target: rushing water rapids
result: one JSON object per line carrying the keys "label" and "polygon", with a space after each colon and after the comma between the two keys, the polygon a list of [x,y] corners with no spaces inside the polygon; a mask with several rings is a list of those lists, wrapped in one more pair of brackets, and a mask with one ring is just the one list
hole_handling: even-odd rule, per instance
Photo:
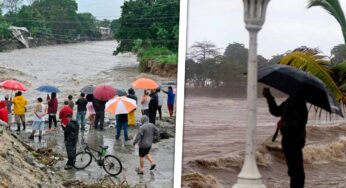
{"label": "rushing water rapids", "polygon": [[[242,166],[244,153],[246,117],[246,100],[239,98],[228,99],[224,98],[219,98],[197,97],[187,96],[185,100],[185,112],[183,155],[183,183],[184,187],[198,187],[201,185],[213,187],[230,187],[236,182],[237,176]],[[343,119],[336,117],[326,120],[324,112],[320,118],[311,110],[309,117],[306,146],[304,149],[304,157],[306,177],[306,187],[341,187],[346,187],[346,124]],[[269,114],[267,105],[264,99],[258,99],[257,138],[257,152],[256,156],[261,174],[263,176],[264,182],[269,188],[284,188],[289,187],[289,179],[287,173],[287,169],[279,141],[272,143],[271,138],[275,130],[275,126],[278,119]],[[279,102],[284,100],[282,97]]]}
{"label": "rushing water rapids", "polygon": [[[91,42],[54,46],[48,46],[30,49],[17,50],[0,53],[0,79],[17,79],[25,83],[30,90],[23,94],[28,99],[29,105],[27,119],[32,119],[31,109],[34,104],[37,97],[41,97],[45,99],[46,94],[35,91],[38,86],[45,84],[49,84],[57,86],[62,92],[58,94],[60,107],[69,94],[73,94],[75,100],[78,96],[81,88],[88,85],[109,84],[115,87],[125,89],[129,88],[135,79],[143,76],[147,76],[152,78],[160,83],[170,81],[175,78],[164,78],[137,72],[138,63],[135,56],[131,54],[124,54],[117,56],[113,56],[112,53],[116,46],[115,41],[104,41],[102,42]],[[99,132],[91,131],[85,134],[86,139],[90,145],[96,148],[100,145],[104,144],[109,146],[109,152],[118,156],[123,163],[124,167],[124,172],[115,180],[123,181],[125,177],[129,184],[139,184],[157,188],[173,186],[173,169],[174,139],[163,140],[153,146],[153,155],[157,163],[157,170],[152,173],[146,172],[144,176],[138,176],[134,170],[138,165],[138,155],[137,150],[131,144],[124,144],[115,141],[115,136],[114,129],[107,127],[105,132]],[[67,172],[62,169],[64,164],[62,162],[57,168],[57,173],[68,177],[65,179],[77,179],[85,181],[94,181],[101,177],[105,174],[102,169],[94,164],[84,171],[77,171]],[[65,153],[61,130],[58,134],[44,136],[41,145],[35,141],[34,147],[45,146],[49,140],[56,139],[57,145],[55,149],[59,152]],[[29,134],[30,126],[25,134],[21,133],[21,137],[27,141]],[[136,95],[141,98],[143,91],[138,90]],[[164,116],[167,116],[167,108],[163,107]],[[8,91],[0,90],[0,94],[11,93]],[[130,130],[130,136],[134,137],[135,131]],[[113,117],[108,114],[109,119]]]}

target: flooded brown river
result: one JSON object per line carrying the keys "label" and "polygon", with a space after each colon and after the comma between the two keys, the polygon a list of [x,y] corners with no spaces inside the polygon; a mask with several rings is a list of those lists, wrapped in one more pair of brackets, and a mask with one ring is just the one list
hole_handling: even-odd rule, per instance
{"label": "flooded brown river", "polygon": [[[73,94],[75,100],[78,96],[81,88],[88,85],[109,84],[117,88],[128,89],[136,78],[146,76],[158,81],[160,83],[173,80],[175,78],[166,78],[140,73],[137,70],[138,63],[135,56],[131,54],[124,54],[117,56],[113,56],[112,53],[116,46],[115,41],[104,41],[100,42],[85,42],[85,43],[43,47],[10,51],[0,53],[0,79],[17,79],[25,83],[28,87],[29,91],[25,92],[24,96],[28,99],[29,105],[27,117],[30,120],[32,116],[31,109],[37,97],[41,97],[45,99],[46,94],[35,91],[38,86],[45,84],[49,84],[57,86],[62,92],[58,94],[60,107],[69,94]],[[174,148],[174,138],[163,140],[153,146],[153,156],[157,163],[157,170],[151,173],[147,169],[144,176],[138,176],[135,171],[138,164],[138,156],[137,149],[133,147],[130,143],[116,142],[115,137],[114,128],[106,127],[106,131],[102,132],[91,130],[85,133],[84,136],[88,143],[95,148],[104,144],[109,146],[109,153],[115,154],[122,161],[124,169],[122,173],[114,180],[120,182],[126,180],[131,185],[137,184],[148,187],[167,188],[173,187],[173,170]],[[66,179],[69,180],[77,179],[89,182],[93,182],[105,175],[104,171],[94,163],[84,171],[74,171],[66,172],[63,168],[65,161],[58,164],[55,171]],[[21,133],[20,137],[35,147],[45,147],[49,141],[56,141],[55,147],[56,151],[65,154],[62,132],[61,131],[54,134],[49,134],[43,137],[43,142],[39,144],[37,139],[32,143],[27,139],[31,131],[30,126],[25,133]],[[136,130],[132,129],[129,131],[130,137],[134,137]],[[142,96],[143,91],[139,90],[135,92],[139,98]],[[163,109],[164,116],[167,116],[167,110],[165,105]],[[106,120],[115,118],[108,113]],[[8,91],[0,90],[0,94],[11,93]],[[146,162],[146,168],[149,168]]]}
{"label": "flooded brown river", "polygon": [[[236,182],[237,176],[242,166],[245,143],[246,109],[246,100],[242,98],[215,98],[187,96],[185,100],[185,113],[183,155],[183,187],[232,187]],[[323,112],[321,117],[311,110],[309,116],[307,141],[304,151],[304,158],[306,177],[306,188],[318,188],[333,187],[337,188],[346,187],[346,125],[345,120],[333,116],[331,120],[326,120],[326,114]],[[256,156],[261,174],[268,188],[285,188],[289,187],[289,178],[287,174],[287,169],[283,155],[280,149],[279,139],[274,143],[271,142],[271,137],[275,131],[276,122],[280,119],[270,116],[266,102],[263,98],[258,100],[257,152]],[[284,97],[276,100],[279,102],[283,101]]]}

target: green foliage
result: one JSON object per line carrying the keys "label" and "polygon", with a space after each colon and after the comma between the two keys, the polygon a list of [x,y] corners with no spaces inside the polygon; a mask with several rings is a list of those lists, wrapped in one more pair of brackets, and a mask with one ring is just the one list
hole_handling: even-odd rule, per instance
{"label": "green foliage", "polygon": [[340,101],[346,102],[346,94],[342,91],[340,87],[345,79],[345,70],[346,64],[341,64],[334,67],[329,61],[325,60],[325,57],[321,55],[314,49],[303,49],[301,48],[299,49],[287,54],[280,62],[280,64],[283,64],[298,68],[311,74],[322,80],[334,95],[337,100]]}
{"label": "green foliage", "polygon": [[[48,38],[52,40],[64,43],[65,42],[75,41],[80,36],[87,39],[99,39],[101,35],[97,28],[98,24],[104,26],[110,26],[111,22],[108,20],[103,20],[99,22],[96,19],[91,13],[77,13],[78,6],[75,0],[41,0],[39,1],[34,1],[29,5],[25,5],[16,11],[11,11],[6,14],[4,19],[7,23],[9,25],[24,27],[28,28],[33,37],[37,37]],[[3,24],[0,23],[2,28]],[[1,21],[1,15],[0,20]]]}
{"label": "green foliage", "polygon": [[168,49],[167,48],[163,48],[151,47],[152,48],[143,49],[145,48],[141,48],[139,49],[144,50],[139,54],[137,54],[140,64],[140,65],[139,69],[143,72],[149,71],[148,70],[148,62],[151,61],[157,62],[161,64],[177,64],[178,60],[178,56],[177,53],[172,52]]}
{"label": "green foliage", "polygon": [[334,46],[331,51],[331,56],[332,56],[331,60],[333,64],[338,64],[346,60],[346,45],[344,44],[339,44],[341,45]]}
{"label": "green foliage", "polygon": [[179,15],[179,0],[165,1],[167,0],[158,0],[154,1],[150,0],[132,0],[128,1],[125,1],[122,7],[122,13],[120,18],[114,23],[112,23],[112,29],[119,44],[116,50],[115,54],[119,53],[132,51],[135,42],[138,38],[144,41],[149,41],[153,47],[166,48],[173,52],[177,52],[178,48]]}
{"label": "green foliage", "polygon": [[96,28],[97,27],[96,18],[90,13],[79,13],[78,15],[79,25],[80,25],[78,29],[78,34],[79,32],[82,37],[90,37],[95,38],[100,37],[101,34],[100,33]]}
{"label": "green foliage", "polygon": [[340,26],[341,27],[345,43],[346,45],[346,19],[344,13],[340,4],[339,0],[309,0],[309,3],[308,8],[314,7],[318,6],[323,8],[324,9],[336,19]]}

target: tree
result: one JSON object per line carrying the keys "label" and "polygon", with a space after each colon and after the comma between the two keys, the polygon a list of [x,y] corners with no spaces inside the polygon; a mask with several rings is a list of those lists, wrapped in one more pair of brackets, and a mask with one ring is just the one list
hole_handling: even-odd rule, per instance
{"label": "tree", "polygon": [[190,47],[190,51],[189,54],[190,58],[197,60],[198,62],[202,62],[207,60],[209,58],[213,58],[219,55],[219,48],[217,48],[215,44],[209,41],[203,41],[201,42],[196,42]]}
{"label": "tree", "polygon": [[245,66],[247,65],[248,54],[248,50],[249,49],[245,48],[245,45],[240,43],[235,42],[233,43],[228,45],[225,50],[224,55],[229,61],[236,62]]}
{"label": "tree", "polygon": [[100,34],[98,30],[96,30],[96,18],[90,13],[79,13],[78,15],[78,19],[80,27],[79,26],[78,33],[83,37],[90,37],[94,38],[100,37]]}
{"label": "tree", "polygon": [[97,26],[100,27],[111,27],[111,23],[112,23],[110,20],[106,19],[102,20],[101,20],[97,22]]}
{"label": "tree", "polygon": [[146,43],[151,43],[153,47],[157,47],[161,48],[163,47],[167,48],[173,52],[178,52],[178,37],[177,33],[179,25],[179,1],[177,0],[168,1],[164,0],[137,0],[135,1],[131,0],[129,1],[125,1],[122,7],[122,12],[121,16],[118,20],[119,28],[115,34],[115,38],[119,44],[116,50],[115,54],[119,53],[132,51],[134,43],[137,39],[140,39]]}
{"label": "tree", "polygon": [[317,49],[314,49],[301,47],[288,54],[284,56],[280,62],[280,64],[284,64],[300,69],[313,75],[322,80],[334,95],[337,100],[346,103],[346,95],[343,89],[344,85],[342,84],[345,80],[346,70],[342,68],[346,68],[346,63],[342,64],[338,66],[332,66],[330,62],[326,60],[324,56],[319,53]]}
{"label": "tree", "polygon": [[279,54],[277,55],[273,55],[269,61],[267,62],[270,64],[278,64],[285,55],[286,54]]}
{"label": "tree", "polygon": [[340,26],[343,34],[345,45],[346,43],[346,19],[343,11],[340,4],[339,0],[309,0],[308,8],[315,7],[317,7],[318,6],[323,8],[324,9],[336,19]]}
{"label": "tree", "polygon": [[10,12],[14,13],[18,11],[23,2],[23,0],[4,0],[3,3],[4,8],[5,8]]}
{"label": "tree", "polygon": [[346,45],[344,44],[340,44],[338,45],[333,47],[331,51],[331,62],[335,64],[341,63],[342,62],[346,60]]}

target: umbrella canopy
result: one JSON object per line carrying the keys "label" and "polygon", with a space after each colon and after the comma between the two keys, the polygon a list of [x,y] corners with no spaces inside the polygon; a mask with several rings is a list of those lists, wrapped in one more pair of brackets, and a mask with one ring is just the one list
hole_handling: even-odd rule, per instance
{"label": "umbrella canopy", "polygon": [[289,95],[294,96],[299,96],[303,98],[308,102],[321,108],[329,112],[337,114],[343,116],[340,105],[332,95],[325,85],[321,80],[316,77],[309,74],[301,70],[285,65],[274,64],[274,65],[266,66],[259,69],[258,80],[260,82],[266,84],[279,90]]}
{"label": "umbrella canopy", "polygon": [[39,87],[35,90],[42,92],[51,93],[59,93],[60,91],[57,87],[50,85],[43,85]]}
{"label": "umbrella canopy", "polygon": [[155,89],[159,88],[159,85],[153,80],[146,78],[142,78],[135,80],[132,84],[133,87],[137,89]]}
{"label": "umbrella canopy", "polygon": [[27,89],[21,82],[14,80],[6,80],[0,83],[0,87],[3,87],[4,89],[16,91],[27,91]]}
{"label": "umbrella canopy", "polygon": [[90,85],[88,86],[86,86],[79,91],[86,94],[93,94],[93,92],[95,89],[95,87]]}
{"label": "umbrella canopy", "polygon": [[116,97],[113,99],[112,99],[106,103],[106,111],[112,113],[116,115],[119,114],[127,114],[137,108],[136,101],[127,97],[123,96],[121,97]]}
{"label": "umbrella canopy", "polygon": [[107,85],[100,85],[96,87],[95,88],[93,92],[93,97],[101,101],[106,101],[113,98],[116,94],[116,91],[114,87]]}
{"label": "umbrella canopy", "polygon": [[119,96],[127,96],[127,92],[123,89],[117,89],[116,87],[116,95]]}

